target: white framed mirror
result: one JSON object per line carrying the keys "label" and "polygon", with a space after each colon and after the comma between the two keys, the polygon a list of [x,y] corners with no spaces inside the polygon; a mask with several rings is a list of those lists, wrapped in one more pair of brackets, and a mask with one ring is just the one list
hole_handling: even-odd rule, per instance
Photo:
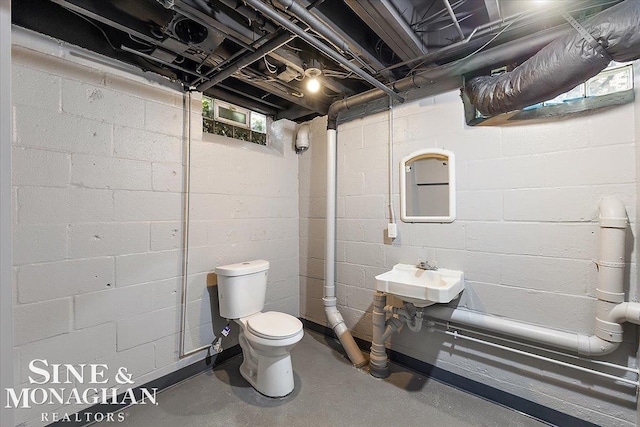
{"label": "white framed mirror", "polygon": [[455,162],[453,152],[441,149],[430,148],[416,151],[403,158],[400,163],[400,193],[401,221],[406,222],[453,222],[456,216],[455,177]]}

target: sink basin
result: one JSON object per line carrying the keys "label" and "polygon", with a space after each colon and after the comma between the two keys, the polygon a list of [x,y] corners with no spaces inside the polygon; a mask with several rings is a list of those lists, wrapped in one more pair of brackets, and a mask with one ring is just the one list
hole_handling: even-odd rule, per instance
{"label": "sink basin", "polygon": [[391,271],[376,276],[376,290],[395,295],[406,302],[410,302],[419,307],[423,307],[436,303],[447,303],[456,298],[464,288],[464,272],[444,269],[432,270],[424,270],[408,264],[396,264]]}

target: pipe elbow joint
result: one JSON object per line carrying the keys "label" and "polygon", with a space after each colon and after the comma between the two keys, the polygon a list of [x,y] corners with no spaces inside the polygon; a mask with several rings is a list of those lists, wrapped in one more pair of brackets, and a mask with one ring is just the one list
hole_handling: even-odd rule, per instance
{"label": "pipe elbow joint", "polygon": [[628,221],[626,209],[624,203],[618,198],[614,196],[607,196],[600,201],[599,208],[600,213],[599,217],[600,227],[607,228],[617,228],[626,229]]}
{"label": "pipe elbow joint", "polygon": [[640,303],[634,302],[625,302],[615,306],[609,313],[606,320],[610,322],[619,323],[629,322],[636,324],[640,324]]}
{"label": "pipe elbow joint", "polygon": [[578,341],[578,352],[580,355],[591,356],[595,356],[606,355],[611,353],[617,349],[620,343],[616,342],[610,342],[602,339],[594,335],[590,336],[579,336]]}

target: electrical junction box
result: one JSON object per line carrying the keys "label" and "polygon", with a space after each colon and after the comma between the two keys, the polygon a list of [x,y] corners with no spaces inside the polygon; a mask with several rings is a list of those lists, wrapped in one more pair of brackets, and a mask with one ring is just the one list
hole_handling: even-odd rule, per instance
{"label": "electrical junction box", "polygon": [[277,70],[278,71],[277,78],[285,82],[290,82],[295,79],[300,75],[300,73],[294,69],[286,65]]}

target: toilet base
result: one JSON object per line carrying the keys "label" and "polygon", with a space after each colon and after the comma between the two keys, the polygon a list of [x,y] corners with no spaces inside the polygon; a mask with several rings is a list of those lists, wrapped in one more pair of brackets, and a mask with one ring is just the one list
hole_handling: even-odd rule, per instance
{"label": "toilet base", "polygon": [[275,398],[281,398],[290,394],[294,388],[294,383],[292,363],[290,354],[287,352],[268,356],[263,354],[258,350],[250,346],[243,331],[239,333],[239,342],[242,349],[244,360],[240,367],[240,373],[256,391],[268,397]]}

